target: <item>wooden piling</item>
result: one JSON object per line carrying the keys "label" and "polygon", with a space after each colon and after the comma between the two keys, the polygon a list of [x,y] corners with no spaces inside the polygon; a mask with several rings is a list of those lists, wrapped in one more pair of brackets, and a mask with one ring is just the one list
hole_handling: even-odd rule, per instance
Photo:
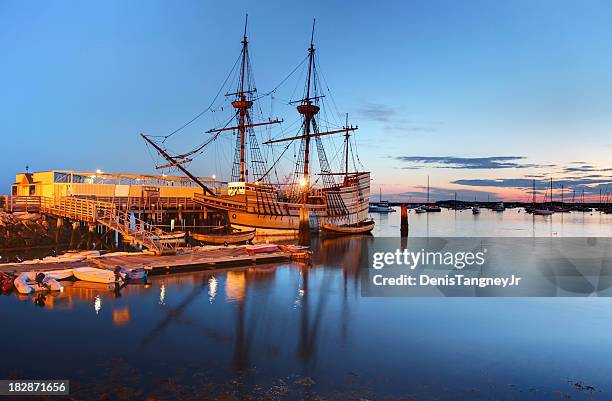
{"label": "wooden piling", "polygon": [[57,244],[59,244],[61,237],[61,233],[63,226],[63,218],[61,217],[57,217],[56,223],[55,242]]}
{"label": "wooden piling", "polygon": [[77,236],[79,229],[80,225],[78,221],[73,221],[71,226],[72,230],[71,231],[70,245],[70,249],[75,249],[75,248],[77,244]]}
{"label": "wooden piling", "polygon": [[300,209],[299,233],[298,238],[299,245],[306,246],[310,246],[310,226],[308,209],[304,205]]}
{"label": "wooden piling", "polygon": [[94,247],[94,242],[96,230],[96,225],[97,224],[89,222],[91,223],[88,223],[87,244],[87,249],[93,249]]}
{"label": "wooden piling", "polygon": [[408,207],[406,204],[402,204],[401,207],[401,224],[400,229],[401,233],[401,237],[407,237],[408,235],[408,231],[409,227],[408,222]]}

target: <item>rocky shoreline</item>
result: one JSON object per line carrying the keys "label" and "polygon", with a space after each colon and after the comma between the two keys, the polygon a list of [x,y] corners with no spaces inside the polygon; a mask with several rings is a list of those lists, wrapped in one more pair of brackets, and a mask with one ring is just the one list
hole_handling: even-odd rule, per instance
{"label": "rocky shoreline", "polygon": [[20,212],[6,213],[8,212],[0,212],[0,249],[26,248],[55,245],[59,243],[70,241],[71,231],[71,227],[62,225],[58,227],[56,219],[36,213]]}

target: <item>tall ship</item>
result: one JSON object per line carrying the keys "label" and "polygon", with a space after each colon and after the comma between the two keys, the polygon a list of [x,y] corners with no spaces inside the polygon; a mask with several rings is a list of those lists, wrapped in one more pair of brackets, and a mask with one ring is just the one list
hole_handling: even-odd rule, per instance
{"label": "tall ship", "polygon": [[[205,132],[210,136],[201,145],[190,151],[177,154],[168,151],[166,140],[177,131],[165,136],[141,135],[165,160],[161,168],[178,169],[202,187],[202,193],[197,193],[194,199],[208,208],[227,212],[227,223],[239,230],[257,229],[257,234],[290,234],[312,229],[322,225],[357,226],[367,221],[370,189],[370,172],[364,171],[358,158],[352,134],[358,128],[348,124],[348,114],[344,122],[334,125],[325,110],[326,96],[330,95],[327,84],[320,77],[314,42],[314,21],[307,55],[301,62],[304,83],[302,95],[297,99],[287,101],[283,104],[295,109],[296,122],[279,134],[275,134],[283,124],[281,119],[263,118],[260,103],[277,92],[278,87],[264,94],[259,95],[253,81],[246,21],[240,55],[233,70],[235,76],[225,80],[234,84],[225,96],[226,107],[220,106],[216,110],[231,111],[230,118],[223,124]],[[200,181],[188,168],[195,157],[210,151],[211,145],[227,134],[235,134],[231,178],[214,188]],[[341,146],[324,142],[332,139],[334,135],[341,136],[343,140]],[[331,145],[336,151],[336,157],[328,158],[326,147]],[[289,158],[286,154],[293,144],[294,158]],[[286,82],[299,68],[297,68],[281,82]],[[257,130],[267,129],[267,137]],[[278,171],[290,160],[285,171]],[[332,161],[339,165],[332,169]]]}

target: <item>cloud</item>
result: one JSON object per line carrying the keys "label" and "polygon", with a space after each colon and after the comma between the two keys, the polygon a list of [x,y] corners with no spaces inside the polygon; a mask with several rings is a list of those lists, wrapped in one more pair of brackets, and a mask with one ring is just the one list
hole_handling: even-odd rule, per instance
{"label": "cloud", "polygon": [[397,116],[397,111],[390,107],[382,104],[372,103],[368,103],[358,109],[358,113],[362,116],[368,119],[381,122],[390,122],[393,118]]}
{"label": "cloud", "polygon": [[378,103],[366,103],[357,110],[357,114],[369,120],[384,124],[384,129],[388,131],[401,132],[406,132],[429,133],[437,131],[437,127],[432,124],[426,124],[418,123],[409,119],[397,109],[387,105]]}
{"label": "cloud", "polygon": [[[552,185],[556,191],[563,185],[566,190],[575,190],[578,192],[584,190],[586,194],[598,194],[600,189],[605,193],[612,190],[612,177],[598,179],[582,177],[565,177],[565,178],[554,180]],[[450,182],[453,184],[476,187],[516,188],[517,189],[532,190],[534,180],[525,178],[515,178],[513,179],[461,179]],[[536,190],[541,189],[548,189],[550,186],[550,180],[545,179],[535,180]]]}
{"label": "cloud", "polygon": [[[588,164],[582,164],[578,166],[563,167],[562,172],[568,173],[573,172],[599,172],[612,171],[612,168],[601,168]],[[571,164],[577,164],[575,162]]]}
{"label": "cloud", "polygon": [[518,168],[532,168],[551,167],[554,165],[541,165],[522,163],[518,163],[526,158],[522,156],[504,156],[474,157],[436,156],[399,156],[394,159],[412,164],[411,168],[415,165],[432,165],[437,168],[466,169],[495,169]]}

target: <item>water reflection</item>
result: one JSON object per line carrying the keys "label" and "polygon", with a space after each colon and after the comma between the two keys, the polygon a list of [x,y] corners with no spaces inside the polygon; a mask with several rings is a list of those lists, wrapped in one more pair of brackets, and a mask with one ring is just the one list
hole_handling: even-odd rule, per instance
{"label": "water reflection", "polygon": [[209,303],[213,303],[216,297],[217,291],[217,287],[218,283],[217,279],[213,276],[211,276],[208,281],[209,290],[208,291],[209,299]]}
{"label": "water reflection", "polygon": [[125,307],[113,309],[113,313],[112,320],[114,325],[119,326],[126,325],[130,320],[130,311],[128,306],[125,306]]}
{"label": "water reflection", "polygon": [[94,301],[94,309],[97,315],[100,311],[102,307],[102,300],[100,296],[98,295],[96,295]]}
{"label": "water reflection", "polygon": [[[131,285],[121,289],[122,298],[117,298],[112,287],[75,282],[67,284],[64,293],[45,295],[45,309],[34,308],[41,320],[46,314],[54,324],[48,340],[71,356],[65,363],[69,372],[118,356],[148,373],[152,382],[157,384],[180,366],[191,372],[183,385],[191,385],[205,375],[207,380],[251,380],[259,385],[293,374],[314,378],[317,387],[340,388],[360,379],[373,386],[383,382],[373,395],[358,398],[381,399],[384,392],[419,395],[419,399],[474,399],[476,395],[438,394],[436,384],[443,383],[452,390],[473,386],[480,389],[491,388],[480,381],[482,370],[489,372],[486,381],[505,389],[508,383],[546,383],[548,377],[556,383],[561,375],[578,374],[583,378],[598,381],[611,356],[608,338],[585,335],[611,331],[609,308],[579,308],[576,303],[557,306],[536,300],[508,300],[414,299],[373,299],[360,297],[360,260],[367,257],[372,237],[314,238],[312,264],[284,264],[151,277],[151,286]],[[52,377],[58,368],[56,363],[39,361],[36,373]],[[84,327],[94,327],[87,341],[74,348],[75,332]],[[0,336],[0,341],[18,337],[18,327],[8,327]],[[32,367],[16,356],[9,363],[28,373]],[[559,373],[547,377],[546,367],[555,362]],[[21,306],[32,308],[32,296],[27,296]],[[572,364],[589,356],[590,366]],[[407,370],[422,372],[414,379],[405,374]],[[11,306],[3,309],[24,315],[24,311]],[[489,394],[479,393],[478,399],[497,399]],[[52,313],[60,307],[73,310],[69,313]],[[515,355],[530,355],[528,363]],[[577,351],[568,350],[567,343],[575,344]],[[553,344],[545,335],[554,331]],[[472,222],[471,214],[459,213]],[[432,227],[439,217],[431,216]],[[519,397],[496,397],[503,399],[523,399]],[[399,234],[399,225],[391,230]],[[457,227],[471,223],[458,222]],[[450,332],[455,341],[448,341]],[[92,302],[96,314],[91,313]]]}
{"label": "water reflection", "polygon": [[166,293],[166,289],[164,284],[161,284],[160,288],[159,301],[158,303],[161,305],[165,305]]}

